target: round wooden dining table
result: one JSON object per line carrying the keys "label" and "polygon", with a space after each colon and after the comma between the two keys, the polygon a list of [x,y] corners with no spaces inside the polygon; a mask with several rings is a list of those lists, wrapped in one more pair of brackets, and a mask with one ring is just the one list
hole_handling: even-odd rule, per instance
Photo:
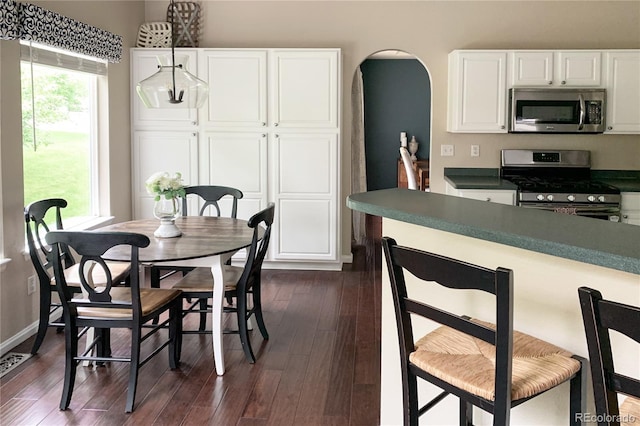
{"label": "round wooden dining table", "polygon": [[[119,223],[100,228],[99,231],[107,231],[130,232],[144,234],[150,239],[150,245],[139,250],[139,261],[148,266],[160,266],[164,265],[179,266],[210,267],[213,275],[212,327],[213,349],[216,371],[219,376],[225,373],[223,350],[223,341],[222,316],[224,296],[224,285],[214,285],[214,283],[224,283],[224,264],[234,253],[250,245],[253,237],[253,229],[249,228],[246,220],[218,217],[196,216],[184,216],[176,219],[175,224],[182,232],[182,236],[170,238],[158,238],[153,235],[159,224],[158,219],[145,219]],[[114,247],[105,254],[105,259],[126,261],[130,259],[130,249],[126,247]]]}

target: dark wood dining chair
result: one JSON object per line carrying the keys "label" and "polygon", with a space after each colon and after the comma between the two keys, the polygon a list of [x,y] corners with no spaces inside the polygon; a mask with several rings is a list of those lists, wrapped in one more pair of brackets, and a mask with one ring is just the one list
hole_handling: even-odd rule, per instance
{"label": "dark wood dining chair", "polygon": [[[268,207],[253,215],[248,222],[248,226],[253,229],[253,236],[251,244],[248,248],[246,262],[243,268],[228,265],[224,266],[225,286],[225,298],[235,300],[235,306],[225,306],[223,311],[235,313],[237,318],[238,330],[224,332],[238,333],[246,359],[251,363],[255,363],[255,357],[250,343],[248,321],[251,316],[255,317],[258,327],[264,339],[268,340],[269,336],[263,318],[261,298],[261,274],[263,262],[267,252],[274,217],[275,207],[274,203],[269,203]],[[182,291],[182,299],[197,299],[187,307],[183,307],[183,316],[192,313],[203,313],[200,301],[205,300],[206,312],[210,312],[207,300],[213,297],[213,286],[222,283],[214,283],[211,269],[199,267],[186,275],[172,287]],[[201,329],[192,331],[183,329],[183,333],[211,333]],[[264,226],[264,233],[261,239],[259,230],[260,226]],[[252,303],[248,305],[249,297]]]}
{"label": "dark wood dining chair", "polygon": [[[621,333],[640,344],[640,308],[638,307],[604,299],[601,293],[597,290],[586,287],[580,287],[578,291],[590,361],[597,421],[599,426],[612,426],[640,424],[640,380],[616,372],[614,364],[614,350],[611,345],[610,330]],[[624,401],[619,406],[618,401],[618,395],[625,395]]]}
{"label": "dark wood dining chair", "polygon": [[[582,412],[582,392],[586,360],[547,342],[513,330],[513,271],[503,268],[489,269],[450,258],[398,245],[395,240],[385,237],[382,241],[391,284],[400,348],[403,395],[403,407],[404,425],[418,426],[418,418],[451,393],[460,399],[460,425],[472,425],[474,406],[493,414],[493,425],[498,426],[509,425],[511,408],[570,380],[570,403],[569,424],[580,424],[577,414]],[[474,290],[495,296],[496,315],[495,323],[458,315],[438,307],[433,301],[420,299],[409,295],[405,281],[405,270],[419,279],[419,287],[425,291],[435,285],[450,289],[454,298],[456,290]],[[441,393],[422,407],[419,406],[417,381],[418,377],[442,389]],[[412,314],[442,324],[438,328],[415,341]]]}
{"label": "dark wood dining chair", "polygon": [[[46,258],[51,249],[44,240],[45,235],[49,232],[51,226],[55,230],[62,230],[63,226],[61,210],[67,206],[67,201],[60,198],[54,198],[35,201],[24,208],[24,215],[26,226],[26,235],[29,253],[39,284],[39,324],[34,343],[31,350],[31,354],[36,354],[45,338],[48,327],[64,327],[61,320],[62,312],[62,307],[60,303],[53,301],[51,295],[57,292],[56,281],[53,275],[52,263]],[[71,292],[80,293],[80,284],[77,265],[73,256],[66,246],[62,245],[59,247],[61,260],[65,270],[65,277]],[[129,264],[121,262],[110,262],[109,266],[114,276],[114,281],[126,283],[130,269]]]}
{"label": "dark wood dining chair", "polygon": [[[117,287],[111,270],[104,257],[106,252],[111,248],[124,245],[131,252],[130,263],[132,271],[139,271],[139,249],[149,245],[149,238],[140,234],[122,232],[52,231],[46,235],[46,240],[52,247],[49,258],[53,265],[58,293],[62,303],[65,333],[65,364],[64,383],[60,406],[60,410],[66,410],[70,403],[74,388],[77,365],[79,361],[88,360],[99,363],[110,362],[129,362],[129,378],[125,412],[133,412],[139,369],[150,359],[168,346],[169,364],[171,369],[177,368],[180,358],[181,336],[180,290],[140,288],[138,272],[130,275],[130,287]],[[77,295],[67,283],[61,254],[64,247],[69,247],[81,257],[78,262],[82,295]],[[127,328],[131,331],[130,356],[116,356],[111,353],[110,342],[110,328]],[[95,327],[95,340],[78,356],[78,329],[84,327]],[[141,344],[155,333],[168,328],[168,339],[150,339],[155,347],[149,351],[145,358],[141,358]],[[143,326],[166,312],[168,317],[155,326],[148,325],[147,332],[143,334]],[[96,355],[90,354],[95,345]]]}

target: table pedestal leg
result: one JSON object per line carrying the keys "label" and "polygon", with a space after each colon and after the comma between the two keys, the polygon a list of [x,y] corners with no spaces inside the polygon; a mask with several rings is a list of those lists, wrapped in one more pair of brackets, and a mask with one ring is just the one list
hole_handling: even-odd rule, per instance
{"label": "table pedestal leg", "polygon": [[224,262],[221,256],[215,256],[211,269],[213,280],[212,321],[212,333],[213,349],[216,371],[218,375],[223,375],[225,371],[224,361],[223,344],[222,315],[224,296],[224,278],[222,268]]}

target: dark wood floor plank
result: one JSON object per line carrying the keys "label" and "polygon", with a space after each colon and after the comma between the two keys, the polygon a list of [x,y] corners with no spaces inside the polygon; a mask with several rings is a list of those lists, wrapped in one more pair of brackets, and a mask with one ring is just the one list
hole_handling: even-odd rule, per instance
{"label": "dark wood floor plank", "polygon": [[[346,264],[343,271],[264,270],[263,275],[263,308],[270,339],[265,342],[257,329],[251,332],[251,341],[258,360],[254,365],[247,363],[237,335],[224,335],[226,372],[224,376],[216,376],[210,335],[188,335],[184,336],[182,364],[178,370],[169,370],[166,349],[141,369],[134,414],[124,414],[129,364],[113,363],[100,368],[78,366],[78,378],[69,411],[58,410],[62,387],[64,356],[64,336],[50,329],[39,353],[0,380],[0,424],[22,426],[26,424],[56,425],[61,424],[92,425],[221,425],[254,426],[375,425],[379,423],[380,319],[381,275],[380,246],[354,251],[354,264]],[[112,333],[113,351],[128,350],[130,335],[128,330],[119,330]],[[13,349],[18,352],[28,352],[33,341],[32,337]],[[191,315],[185,321],[190,328],[197,324],[197,316]],[[170,279],[163,281],[162,287],[172,286]]]}

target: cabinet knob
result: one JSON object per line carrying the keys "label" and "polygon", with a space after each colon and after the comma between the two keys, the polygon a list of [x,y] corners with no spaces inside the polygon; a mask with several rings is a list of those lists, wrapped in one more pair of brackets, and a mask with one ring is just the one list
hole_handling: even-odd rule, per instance
{"label": "cabinet knob", "polygon": [[487,196],[486,201],[490,202],[492,200],[490,199],[492,198],[488,197]]}
{"label": "cabinet knob", "polygon": [[548,81],[548,85],[552,85],[554,83],[552,81]]}
{"label": "cabinet knob", "polygon": [[607,129],[607,130],[611,130],[614,128],[612,126],[608,126]]}
{"label": "cabinet knob", "polygon": [[266,122],[262,122],[262,126],[266,126]]}
{"label": "cabinet knob", "polygon": [[197,123],[198,122],[194,121],[193,120],[192,125],[196,126],[194,125],[197,125]]}
{"label": "cabinet knob", "polygon": [[262,136],[262,138],[265,138],[267,135],[263,133]]}
{"label": "cabinet knob", "polygon": [[275,134],[275,137],[278,138],[279,138],[279,134]]}
{"label": "cabinet knob", "polygon": [[561,81],[561,84],[564,85],[566,84],[566,81]]}
{"label": "cabinet knob", "polygon": [[504,129],[507,127],[505,125],[501,125],[501,129],[505,130]]}
{"label": "cabinet knob", "polygon": [[628,219],[629,216],[625,214],[624,214],[621,216],[625,219]]}
{"label": "cabinet knob", "polygon": [[276,126],[280,125],[276,122],[275,124],[274,122],[274,126],[278,127]]}

